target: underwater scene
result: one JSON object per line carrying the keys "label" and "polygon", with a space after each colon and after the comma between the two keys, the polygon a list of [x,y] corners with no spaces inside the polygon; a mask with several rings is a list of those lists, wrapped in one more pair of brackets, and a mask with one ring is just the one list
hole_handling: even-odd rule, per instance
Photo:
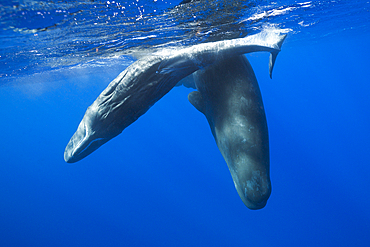
{"label": "underwater scene", "polygon": [[62,1],[0,0],[0,246],[336,246],[370,246],[370,240],[370,141],[370,82],[368,74],[370,63],[370,1],[298,1],[198,0]]}

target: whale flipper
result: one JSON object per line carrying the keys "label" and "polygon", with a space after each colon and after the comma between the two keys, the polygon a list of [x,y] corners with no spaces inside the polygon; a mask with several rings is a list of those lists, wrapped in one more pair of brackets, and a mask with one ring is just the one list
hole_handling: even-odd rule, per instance
{"label": "whale flipper", "polygon": [[197,91],[194,91],[188,94],[188,99],[191,104],[199,111],[204,114],[205,114],[205,103],[203,98],[201,94]]}

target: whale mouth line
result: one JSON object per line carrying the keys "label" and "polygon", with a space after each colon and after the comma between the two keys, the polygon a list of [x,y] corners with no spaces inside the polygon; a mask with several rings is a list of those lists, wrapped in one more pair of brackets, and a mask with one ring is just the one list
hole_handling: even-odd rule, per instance
{"label": "whale mouth line", "polygon": [[[82,149],[84,150],[79,151],[77,155],[74,153],[77,151],[73,152],[73,156],[77,156],[83,153],[91,147],[96,143],[106,139],[107,138],[98,138],[96,139],[95,139],[88,143],[88,145],[84,148]],[[87,137],[83,138],[86,139],[86,138]],[[83,142],[83,141],[84,140],[80,141]],[[76,147],[75,151],[77,149]]]}

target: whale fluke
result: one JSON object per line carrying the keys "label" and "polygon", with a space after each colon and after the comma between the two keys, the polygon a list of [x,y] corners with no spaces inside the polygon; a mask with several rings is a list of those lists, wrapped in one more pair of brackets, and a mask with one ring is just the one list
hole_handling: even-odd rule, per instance
{"label": "whale fluke", "polygon": [[[271,80],[272,78],[272,74],[276,59],[279,52],[271,52],[269,59],[269,73]],[[287,35],[282,35],[280,40],[277,43],[277,45],[279,49],[280,50],[283,43]]]}

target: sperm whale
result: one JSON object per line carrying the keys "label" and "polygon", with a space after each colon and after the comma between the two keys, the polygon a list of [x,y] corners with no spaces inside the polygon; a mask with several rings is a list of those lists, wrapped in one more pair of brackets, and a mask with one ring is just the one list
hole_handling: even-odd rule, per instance
{"label": "sperm whale", "polygon": [[264,207],[271,193],[271,186],[269,168],[269,149],[268,130],[262,98],[256,78],[252,68],[246,57],[242,55],[219,60],[215,63],[202,70],[193,73],[194,83],[197,90],[192,92],[188,95],[188,99],[193,106],[206,116],[217,145],[227,164],[233,180],[236,189],[240,197],[246,206],[251,209],[259,209]]}
{"label": "sperm whale", "polygon": [[242,38],[199,44],[179,49],[164,49],[150,56],[137,60],[117,76],[87,109],[76,131],[65,148],[64,157],[65,161],[69,163],[76,162],[86,157],[108,141],[118,135],[127,127],[134,122],[167,93],[182,79],[196,71],[207,67],[220,60],[247,53],[263,51],[270,52],[269,70],[271,75],[276,57],[279,52],[283,41],[286,35],[276,31],[263,31],[259,33]]}

